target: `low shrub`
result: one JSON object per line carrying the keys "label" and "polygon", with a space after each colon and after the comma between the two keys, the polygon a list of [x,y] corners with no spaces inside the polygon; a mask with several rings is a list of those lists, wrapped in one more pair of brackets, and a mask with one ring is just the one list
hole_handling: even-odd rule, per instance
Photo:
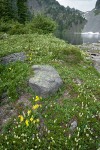
{"label": "low shrub", "polygon": [[53,20],[49,18],[42,15],[38,15],[35,17],[34,18],[31,24],[31,30],[34,32],[35,31],[39,33],[45,33],[43,34],[52,33],[55,31],[57,25],[56,24]]}
{"label": "low shrub", "polygon": [[35,33],[44,34],[53,33],[55,31],[56,27],[56,23],[51,19],[47,17],[45,17],[41,15],[37,15],[36,18],[35,16],[31,22],[27,22],[24,24],[22,24],[16,21],[16,22],[12,20],[13,21],[10,21],[6,22],[2,20],[0,22],[0,32],[3,32],[8,33],[12,35],[17,34],[24,34]]}

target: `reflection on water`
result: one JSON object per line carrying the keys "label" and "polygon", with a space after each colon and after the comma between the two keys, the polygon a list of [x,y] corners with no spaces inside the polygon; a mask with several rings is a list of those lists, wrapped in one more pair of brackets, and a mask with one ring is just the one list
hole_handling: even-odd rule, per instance
{"label": "reflection on water", "polygon": [[100,34],[94,33],[86,33],[80,34],[82,33],[77,33],[71,34],[73,33],[68,33],[68,34],[60,36],[59,38],[60,38],[68,42],[69,43],[76,45],[79,45],[85,43],[98,43],[96,42],[100,41]]}
{"label": "reflection on water", "polygon": [[83,39],[83,43],[98,43],[96,42],[100,41],[100,34],[83,34],[81,35]]}
{"label": "reflection on water", "polygon": [[82,44],[83,42],[83,38],[82,40],[81,34],[71,34],[73,33],[69,34],[68,32],[68,34],[63,36],[63,38],[65,41],[69,41],[67,42],[75,45]]}

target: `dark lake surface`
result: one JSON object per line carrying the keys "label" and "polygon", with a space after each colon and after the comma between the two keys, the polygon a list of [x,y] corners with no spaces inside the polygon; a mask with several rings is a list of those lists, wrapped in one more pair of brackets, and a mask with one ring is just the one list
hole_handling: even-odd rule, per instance
{"label": "dark lake surface", "polygon": [[73,33],[75,34],[69,33],[71,34],[64,35],[66,36],[58,37],[68,42],[69,43],[73,44],[74,45],[79,45],[85,43],[98,43],[96,42],[100,41],[100,34],[96,33],[98,34],[94,33],[82,33],[84,34],[78,33]]}

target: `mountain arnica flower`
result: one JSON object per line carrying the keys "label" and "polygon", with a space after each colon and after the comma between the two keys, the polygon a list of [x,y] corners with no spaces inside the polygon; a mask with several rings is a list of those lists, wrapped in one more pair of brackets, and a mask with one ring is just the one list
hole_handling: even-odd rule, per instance
{"label": "mountain arnica flower", "polygon": [[17,116],[20,118],[20,122],[22,122],[24,119],[25,118],[21,115]]}
{"label": "mountain arnica flower", "polygon": [[26,126],[29,126],[29,120],[26,120],[25,122]]}
{"label": "mountain arnica flower", "polygon": [[43,107],[39,104],[35,104],[37,105],[33,105],[32,109],[35,110],[39,108],[39,107]]}

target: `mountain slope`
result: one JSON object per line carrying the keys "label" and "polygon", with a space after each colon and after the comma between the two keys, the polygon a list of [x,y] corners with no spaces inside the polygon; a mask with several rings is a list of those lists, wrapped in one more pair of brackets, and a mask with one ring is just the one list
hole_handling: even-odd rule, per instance
{"label": "mountain slope", "polygon": [[100,32],[100,14],[95,15],[95,10],[93,9],[92,11],[85,13],[85,17],[87,20],[87,22],[83,30],[83,32]]}
{"label": "mountain slope", "polygon": [[84,27],[83,32],[100,32],[100,0],[97,0],[95,7],[96,8],[90,11],[85,13],[84,16],[86,18],[87,22],[85,26]]}
{"label": "mountain slope", "polygon": [[[57,22],[58,26],[58,29],[56,33],[58,34],[62,34],[63,30],[65,33],[65,30],[71,30],[69,29],[76,31],[80,32],[79,31],[83,28],[83,26],[79,27],[79,25],[84,25],[85,21],[85,20],[82,16],[80,12],[80,11],[73,9],[69,8],[71,7],[64,8],[66,7],[62,6],[55,0],[27,0],[27,3],[28,9],[30,13],[35,15],[39,13],[41,13],[45,15],[50,17]],[[78,25],[78,29],[77,27]]]}
{"label": "mountain slope", "polygon": [[72,32],[72,33],[76,32],[80,32],[84,26],[86,20],[82,16],[82,15],[79,10],[76,10],[73,8],[61,6],[56,0],[21,0],[0,0],[0,5],[2,6],[0,12],[1,16],[0,17],[1,21],[3,17],[4,22],[7,21],[12,20],[12,18],[15,22],[16,20],[22,24],[25,24],[26,21],[31,21],[37,14],[41,14],[51,18],[58,24],[57,29],[55,33],[57,37],[61,37],[64,34],[68,32]]}

